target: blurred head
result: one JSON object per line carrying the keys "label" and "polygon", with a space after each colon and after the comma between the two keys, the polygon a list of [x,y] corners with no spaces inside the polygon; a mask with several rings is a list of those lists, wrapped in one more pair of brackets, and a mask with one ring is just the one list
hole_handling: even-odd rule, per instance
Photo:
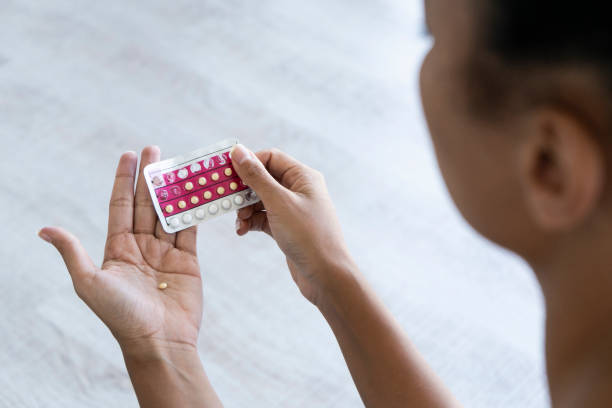
{"label": "blurred head", "polygon": [[591,234],[606,222],[609,212],[606,169],[610,159],[612,132],[612,27],[605,15],[603,3],[590,0],[579,2],[532,0],[425,0],[426,18],[434,43],[422,66],[421,85],[423,105],[441,170],[452,197],[462,214],[475,229],[490,239],[532,260],[571,240]]}

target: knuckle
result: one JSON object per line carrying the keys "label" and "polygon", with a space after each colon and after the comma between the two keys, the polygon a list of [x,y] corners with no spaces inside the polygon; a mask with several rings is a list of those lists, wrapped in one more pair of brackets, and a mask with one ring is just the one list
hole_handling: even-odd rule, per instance
{"label": "knuckle", "polygon": [[281,150],[275,147],[273,147],[268,150],[271,155],[279,155],[283,153]]}
{"label": "knuckle", "polygon": [[109,204],[112,207],[128,207],[132,206],[132,199],[131,197],[123,196],[118,196],[116,197],[112,197]]}

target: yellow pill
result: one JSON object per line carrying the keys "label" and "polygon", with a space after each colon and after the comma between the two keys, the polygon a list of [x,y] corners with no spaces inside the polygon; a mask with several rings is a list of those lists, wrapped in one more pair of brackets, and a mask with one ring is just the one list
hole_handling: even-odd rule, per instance
{"label": "yellow pill", "polygon": [[230,176],[232,175],[232,169],[230,168],[226,168],[224,172],[225,175],[229,177]]}
{"label": "yellow pill", "polygon": [[196,196],[192,196],[190,200],[193,205],[194,203],[194,205],[198,203],[199,202],[199,198]]}
{"label": "yellow pill", "polygon": [[204,185],[205,185],[207,181],[205,177],[200,177],[198,181],[199,184],[203,186]]}
{"label": "yellow pill", "polygon": [[238,184],[235,182],[231,182],[229,186],[231,190],[236,190],[238,188]]}
{"label": "yellow pill", "polygon": [[186,207],[186,202],[182,200],[178,202],[178,207],[182,209]]}
{"label": "yellow pill", "polygon": [[185,189],[188,190],[188,191],[193,189],[193,187],[194,187],[192,182],[187,182],[185,185]]}
{"label": "yellow pill", "polygon": [[168,286],[169,285],[165,282],[161,282],[158,286],[159,289],[162,290],[166,289]]}
{"label": "yellow pill", "polygon": [[174,210],[173,206],[172,205],[168,205],[165,207],[165,211],[168,213],[172,213]]}
{"label": "yellow pill", "polygon": [[219,195],[223,195],[225,192],[225,191],[224,187],[221,187],[221,186],[217,188],[217,192]]}
{"label": "yellow pill", "polygon": [[212,180],[217,181],[219,178],[219,174],[215,172],[215,174],[214,172],[211,176]]}
{"label": "yellow pill", "polygon": [[204,192],[204,196],[203,194],[204,199],[210,199],[212,197],[212,193],[209,191]]}

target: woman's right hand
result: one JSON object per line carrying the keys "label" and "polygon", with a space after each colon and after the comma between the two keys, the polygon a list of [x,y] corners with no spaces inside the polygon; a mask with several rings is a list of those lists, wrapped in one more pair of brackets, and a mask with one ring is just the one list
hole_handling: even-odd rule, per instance
{"label": "woman's right hand", "polygon": [[303,295],[315,305],[319,306],[327,288],[331,286],[338,277],[333,275],[343,269],[342,266],[353,264],[345,244],[340,225],[326,187],[323,174],[301,163],[283,152],[276,149],[260,151],[256,154],[239,144],[230,152],[234,168],[245,184],[252,188],[262,201],[239,210],[236,225],[237,234],[244,235],[250,231],[262,231],[274,238],[286,257],[291,274]]}

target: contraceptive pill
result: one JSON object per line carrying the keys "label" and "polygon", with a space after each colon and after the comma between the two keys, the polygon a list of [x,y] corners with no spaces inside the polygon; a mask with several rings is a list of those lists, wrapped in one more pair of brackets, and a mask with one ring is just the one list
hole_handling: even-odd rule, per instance
{"label": "contraceptive pill", "polygon": [[177,232],[226,213],[232,208],[237,209],[253,204],[259,200],[256,194],[242,182],[232,167],[231,159],[229,153],[237,140],[226,140],[185,155],[147,165],[143,171],[157,215],[164,230],[169,233]]}

